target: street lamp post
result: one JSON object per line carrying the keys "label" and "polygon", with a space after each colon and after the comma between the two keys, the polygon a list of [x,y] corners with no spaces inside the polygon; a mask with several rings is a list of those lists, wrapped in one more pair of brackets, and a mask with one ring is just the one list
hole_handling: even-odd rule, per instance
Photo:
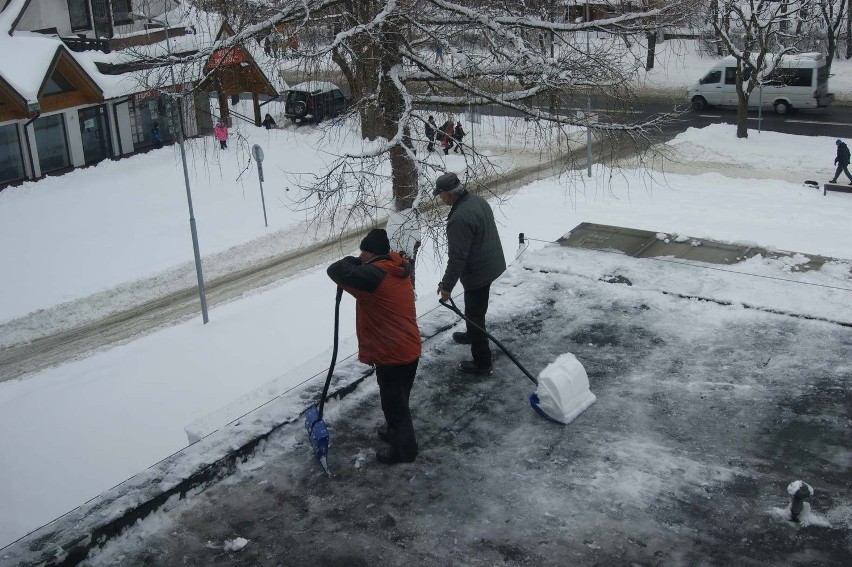
{"label": "street lamp post", "polygon": [[[588,177],[592,177],[592,154],[591,121],[591,90],[589,86],[587,93],[587,153],[587,173]],[[589,37],[590,31],[587,26],[586,33],[586,42],[587,58],[590,58],[590,50]],[[590,21],[590,13],[588,0],[586,0],[585,7],[585,17],[587,25]]]}
{"label": "street lamp post", "polygon": [[[189,214],[189,218],[196,270],[198,288],[201,306],[203,323],[205,324],[209,321],[200,251],[196,225],[193,208],[187,162],[184,141],[183,99],[182,88],[181,93],[177,98],[178,106],[178,140],[183,168],[184,178]],[[173,65],[169,31],[168,12],[164,12],[164,26],[171,81],[173,88],[177,90],[177,85]]]}

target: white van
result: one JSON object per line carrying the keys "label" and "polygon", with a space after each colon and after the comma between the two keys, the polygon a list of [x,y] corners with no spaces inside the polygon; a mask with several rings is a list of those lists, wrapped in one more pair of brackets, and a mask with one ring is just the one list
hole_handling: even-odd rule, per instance
{"label": "white van", "polygon": [[[825,58],[821,53],[808,53],[784,55],[776,68],[766,79],[761,90],[759,86],[754,89],[749,98],[749,107],[757,107],[762,103],[764,107],[772,106],[778,114],[784,114],[793,109],[824,107],[832,103],[835,96],[828,92],[828,71]],[[733,56],[728,56],[717,63],[699,82],[688,89],[688,97],[693,109],[699,111],[711,106],[738,106],[738,100],[735,83],[736,61]],[[748,81],[749,74],[747,69],[743,81]]]}

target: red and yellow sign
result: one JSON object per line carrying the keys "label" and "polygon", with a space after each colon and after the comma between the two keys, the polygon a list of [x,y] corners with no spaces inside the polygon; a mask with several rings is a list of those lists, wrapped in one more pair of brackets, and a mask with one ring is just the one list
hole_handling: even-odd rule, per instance
{"label": "red and yellow sign", "polygon": [[245,52],[240,48],[231,47],[233,48],[220,49],[215,51],[211,54],[210,58],[205,66],[206,71],[217,67],[226,67],[235,66],[248,61],[248,58]]}

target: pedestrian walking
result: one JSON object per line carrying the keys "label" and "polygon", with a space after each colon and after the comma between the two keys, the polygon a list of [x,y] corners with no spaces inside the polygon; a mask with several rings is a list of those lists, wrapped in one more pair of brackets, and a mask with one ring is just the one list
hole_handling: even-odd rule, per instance
{"label": "pedestrian walking", "polygon": [[158,122],[154,122],[151,129],[151,136],[154,147],[158,149],[162,147],[162,134],[159,127]]}
{"label": "pedestrian walking", "polygon": [[445,155],[448,155],[449,150],[453,148],[454,142],[453,144],[454,124],[452,118],[450,116],[440,128],[441,136],[440,141]]}
{"label": "pedestrian walking", "polygon": [[427,139],[427,151],[431,153],[434,151],[434,143],[437,130],[438,129],[434,119],[434,116],[430,115],[427,120],[425,127],[425,135]]}
{"label": "pedestrian walking", "polygon": [[383,464],[410,463],[416,459],[418,449],[409,406],[410,394],[421,354],[420,332],[416,321],[415,296],[411,277],[411,265],[396,252],[391,250],[385,229],[372,229],[361,242],[359,257],[345,257],[328,267],[327,274],[335,283],[356,298],[356,331],[359,348],[358,358],[362,363],[375,365],[382,409],[386,424],[378,429],[378,437],[389,444],[389,448],[376,453],[377,460]]}
{"label": "pedestrian walking", "polygon": [[461,147],[461,143],[466,134],[463,129],[460,120],[454,125],[453,136],[456,143],[453,151],[457,153],[459,152],[464,153],[463,149]]}
{"label": "pedestrian walking", "polygon": [[441,62],[443,62],[443,47],[442,45],[439,41],[435,43],[435,61],[436,63]]}
{"label": "pedestrian walking", "polygon": [[217,121],[214,127],[214,134],[215,138],[219,141],[220,145],[220,149],[227,149],[228,129],[224,123],[221,119]]}
{"label": "pedestrian walking", "polygon": [[[454,172],[442,174],[437,180],[433,195],[439,196],[444,204],[452,206],[447,221],[448,258],[446,271],[438,287],[438,293],[442,302],[448,300],[456,283],[460,280],[464,290],[464,316],[482,329],[486,328],[485,318],[487,311],[491,283],[505,271],[506,264],[492,209],[484,199],[467,191]],[[466,332],[455,332],[452,337],[458,344],[470,344],[472,360],[464,360],[459,365],[459,371],[482,375],[491,374],[492,358],[487,334],[468,323]]]}
{"label": "pedestrian walking", "polygon": [[841,172],[845,174],[850,181],[850,185],[852,185],[852,177],[848,169],[850,162],[850,151],[847,145],[842,140],[838,139],[836,141],[837,153],[834,162],[837,167],[834,176],[830,181],[830,183],[836,183]]}
{"label": "pedestrian walking", "polygon": [[264,118],[263,123],[262,121],[262,126],[268,130],[274,128],[276,125],[276,123],[269,113],[267,113]]}

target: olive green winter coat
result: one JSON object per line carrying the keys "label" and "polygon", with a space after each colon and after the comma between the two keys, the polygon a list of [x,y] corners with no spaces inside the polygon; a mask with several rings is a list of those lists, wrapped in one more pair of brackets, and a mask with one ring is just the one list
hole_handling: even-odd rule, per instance
{"label": "olive green winter coat", "polygon": [[453,206],[448,216],[447,228],[448,248],[448,264],[440,286],[445,290],[450,292],[460,279],[465,290],[478,289],[490,284],[506,270],[506,264],[502,247],[491,207],[483,198],[465,191]]}

